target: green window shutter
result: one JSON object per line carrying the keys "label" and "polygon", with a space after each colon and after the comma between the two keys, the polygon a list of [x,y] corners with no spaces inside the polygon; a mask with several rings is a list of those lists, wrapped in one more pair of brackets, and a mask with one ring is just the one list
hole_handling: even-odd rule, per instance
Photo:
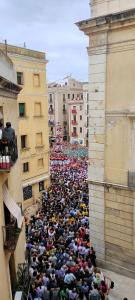
{"label": "green window shutter", "polygon": [[25,114],[25,104],[23,103],[19,103],[19,116],[24,116]]}

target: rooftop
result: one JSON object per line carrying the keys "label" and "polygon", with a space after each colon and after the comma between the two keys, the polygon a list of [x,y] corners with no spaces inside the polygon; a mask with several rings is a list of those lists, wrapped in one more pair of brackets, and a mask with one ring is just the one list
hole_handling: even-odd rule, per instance
{"label": "rooftop", "polygon": [[5,43],[0,43],[0,49],[1,49],[5,52],[12,54],[16,54],[20,55],[34,58],[41,59],[45,60],[46,56],[45,58],[45,53],[40,51],[33,50],[25,48],[12,45],[4,44]]}
{"label": "rooftop", "polygon": [[132,19],[135,19],[135,8],[133,9],[126,10],[119,12],[113,13],[101,16],[99,16],[95,17],[80,21],[81,22],[76,22],[76,25],[81,29],[79,30],[84,30],[89,28],[89,25],[94,26],[100,26],[106,24],[114,23],[119,21],[120,22],[127,21],[125,20],[130,20],[130,23]]}

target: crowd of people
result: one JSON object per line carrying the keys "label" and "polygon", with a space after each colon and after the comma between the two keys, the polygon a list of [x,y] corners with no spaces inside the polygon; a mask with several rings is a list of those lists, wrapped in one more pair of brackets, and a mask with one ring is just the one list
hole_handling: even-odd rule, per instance
{"label": "crowd of people", "polygon": [[62,148],[58,146],[52,150],[51,165],[51,186],[42,194],[42,206],[37,213],[31,217],[29,224],[26,228],[27,246],[27,257],[30,264],[29,272],[30,276],[30,282],[29,300],[87,300],[92,300],[107,299],[108,289],[104,275],[96,265],[96,253],[90,242],[89,229],[88,189],[87,176],[87,157],[79,158],[78,157],[70,158],[62,152]]}

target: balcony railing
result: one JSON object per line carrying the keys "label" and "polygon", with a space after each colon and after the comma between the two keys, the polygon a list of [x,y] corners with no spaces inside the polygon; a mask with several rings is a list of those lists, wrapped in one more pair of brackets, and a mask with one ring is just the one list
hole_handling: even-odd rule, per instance
{"label": "balcony railing", "polygon": [[64,130],[63,135],[67,135],[68,133],[69,132],[65,131]]}
{"label": "balcony railing", "polygon": [[51,116],[52,115],[54,114],[54,110],[53,109],[49,109],[48,112]]}
{"label": "balcony railing", "polygon": [[72,120],[72,125],[78,125],[77,121],[76,120]]}
{"label": "balcony railing", "polygon": [[67,125],[67,121],[64,121],[63,124],[65,127]]}
{"label": "balcony railing", "polygon": [[77,137],[79,135],[75,132],[73,132],[72,135],[72,137]]}
{"label": "balcony railing", "polygon": [[16,161],[18,157],[17,140],[15,139],[14,141],[2,140],[0,142],[0,172],[5,172],[5,171],[9,172],[11,168],[14,164]]}
{"label": "balcony railing", "polygon": [[49,120],[48,123],[49,126],[55,126],[55,121]]}
{"label": "balcony railing", "polygon": [[54,131],[50,131],[49,134],[49,136],[54,136]]}
{"label": "balcony railing", "polygon": [[21,229],[18,228],[16,224],[9,224],[3,227],[3,234],[4,248],[12,252],[13,251],[15,251],[17,243],[21,230]]}
{"label": "balcony railing", "polygon": [[77,112],[74,108],[72,111],[72,114],[77,114]]}

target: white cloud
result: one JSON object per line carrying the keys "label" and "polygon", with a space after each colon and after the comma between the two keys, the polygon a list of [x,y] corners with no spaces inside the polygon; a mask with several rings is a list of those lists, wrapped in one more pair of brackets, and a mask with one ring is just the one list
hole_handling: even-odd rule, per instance
{"label": "white cloud", "polygon": [[50,60],[47,68],[47,76],[49,80],[56,80],[55,76],[64,77],[67,72],[74,74],[75,77],[80,78],[80,75],[85,81],[87,78],[87,55],[86,48],[88,44],[88,39],[79,30],[74,23],[78,21],[89,17],[89,6],[88,4],[89,0],[15,0],[0,0],[0,13],[1,11],[0,26],[1,30],[0,41],[7,39],[8,43],[23,46],[24,40],[27,47],[39,50],[46,52],[47,58]]}

